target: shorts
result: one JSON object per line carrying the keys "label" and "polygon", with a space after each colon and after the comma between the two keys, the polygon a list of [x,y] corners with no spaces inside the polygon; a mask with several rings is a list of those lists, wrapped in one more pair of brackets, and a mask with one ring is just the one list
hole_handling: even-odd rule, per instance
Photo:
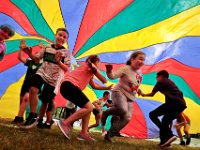
{"label": "shorts", "polygon": [[[51,84],[46,83],[46,81],[44,81],[44,80],[40,75],[36,74],[32,77],[31,83],[31,87],[32,86],[40,90],[42,88],[41,92],[39,96],[39,98],[42,102],[49,103],[53,102],[53,100],[56,95],[54,92],[55,87],[50,85]],[[43,89],[42,87],[43,85]]]}
{"label": "shorts", "polygon": [[83,106],[89,102],[89,100],[85,94],[76,86],[70,82],[69,81],[65,81],[61,84],[60,88],[60,92],[62,96],[73,103],[77,106],[81,108],[83,108]]}
{"label": "shorts", "polygon": [[25,79],[21,88],[20,96],[22,97],[26,94],[24,93],[28,93],[30,89],[31,85],[30,82],[29,82],[26,80]]}
{"label": "shorts", "polygon": [[99,114],[101,112],[95,108],[93,110],[93,113],[95,116]]}

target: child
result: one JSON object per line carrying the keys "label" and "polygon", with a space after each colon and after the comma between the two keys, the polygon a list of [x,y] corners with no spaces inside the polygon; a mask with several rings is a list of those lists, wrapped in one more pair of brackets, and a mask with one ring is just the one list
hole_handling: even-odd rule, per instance
{"label": "child", "polygon": [[[190,135],[189,132],[191,122],[190,121],[189,117],[183,113],[182,113],[178,115],[177,119],[177,123],[175,125],[180,141],[180,145],[185,145],[183,146],[188,145],[189,145],[191,141]],[[186,136],[186,144],[185,141],[183,139],[181,132],[181,128],[184,127],[184,132]]]}
{"label": "child", "polygon": [[[169,146],[170,146],[171,143],[176,140],[176,136],[173,135],[171,130],[170,127],[171,122],[186,108],[186,104],[184,98],[183,99],[183,94],[178,88],[175,84],[174,82],[169,79],[169,74],[166,70],[162,70],[158,72],[156,77],[157,81],[156,85],[154,87],[151,93],[145,94],[140,91],[139,93],[143,96],[153,96],[159,91],[163,94],[165,95],[165,103],[160,106],[151,112],[150,112],[149,116],[152,121],[153,121],[155,125],[157,125],[160,130],[160,139],[161,141],[159,145],[162,147]],[[162,121],[160,121],[158,117],[163,115]]]}
{"label": "child", "polygon": [[104,138],[107,141],[112,142],[112,137],[119,133],[119,131],[127,125],[131,118],[133,106],[133,101],[135,100],[135,96],[137,92],[139,86],[142,80],[142,76],[140,68],[144,65],[145,55],[143,52],[137,51],[139,52],[133,52],[126,64],[126,65],[122,67],[118,70],[116,72],[112,72],[113,67],[109,64],[106,65],[106,73],[108,77],[108,78],[113,79],[119,78],[119,82],[118,83],[112,90],[112,97],[113,105],[109,110],[104,113],[103,112],[102,121],[104,124],[106,120],[109,115],[119,116],[120,119],[113,120],[113,123]]}
{"label": "child", "polygon": [[44,107],[42,108],[44,114],[47,107],[48,103],[52,102],[56,94],[54,93],[55,87],[57,84],[57,82],[64,72],[65,71],[69,71],[70,63],[70,54],[69,50],[66,50],[62,45],[67,42],[68,36],[68,31],[64,28],[58,28],[55,35],[56,43],[54,44],[44,46],[40,52],[35,55],[30,52],[30,48],[28,48],[24,49],[27,54],[34,60],[42,59],[43,57],[43,63],[42,65],[32,79],[30,91],[30,98],[29,96],[30,102],[30,111],[31,111],[24,125],[28,127],[30,127],[34,125],[36,121],[37,116],[36,111],[38,100],[38,96],[39,88],[40,90],[43,85],[43,89],[41,93],[40,98],[42,100]]}
{"label": "child", "polygon": [[23,40],[21,41],[20,42],[20,49],[18,54],[18,58],[24,65],[28,67],[25,78],[23,84],[21,88],[20,97],[20,108],[18,114],[13,121],[13,123],[19,123],[19,124],[23,123],[23,116],[26,109],[28,105],[29,101],[29,95],[30,83],[31,79],[36,72],[38,70],[42,63],[38,61],[36,62],[30,59],[27,59],[22,56],[22,49],[26,47],[25,41]]}
{"label": "child", "polygon": [[5,40],[7,40],[13,36],[14,36],[14,32],[9,26],[5,25],[1,25],[0,28],[0,62],[2,60],[4,56],[6,51],[6,47]]}
{"label": "child", "polygon": [[68,118],[64,120],[59,120],[58,124],[63,134],[69,139],[70,139],[70,124],[79,119],[82,119],[82,129],[80,133],[77,137],[78,140],[89,140],[94,141],[96,140],[91,137],[90,137],[88,133],[87,134],[89,120],[91,112],[93,109],[93,107],[91,103],[87,97],[82,91],[84,90],[88,83],[90,84],[92,88],[100,90],[108,90],[112,87],[111,86],[105,87],[100,85],[96,83],[92,80],[94,75],[103,83],[107,82],[105,77],[97,70],[100,64],[100,60],[98,56],[96,55],[92,55],[87,58],[85,63],[82,66],[78,67],[66,76],[64,81],[62,83],[60,88],[60,92],[64,98],[65,98],[73,103],[77,106],[81,108],[73,114]]}
{"label": "child", "polygon": [[[103,110],[102,108],[105,104],[108,108],[109,107],[113,106],[111,105],[106,101],[110,98],[110,93],[107,91],[106,90],[103,94],[103,96],[104,97],[100,98],[92,103],[95,107],[93,110],[93,113],[95,116],[96,123],[90,126],[89,125],[88,132],[91,128],[96,127],[99,125],[101,118]],[[103,129],[102,127],[102,133],[106,132],[105,131],[104,127]]]}

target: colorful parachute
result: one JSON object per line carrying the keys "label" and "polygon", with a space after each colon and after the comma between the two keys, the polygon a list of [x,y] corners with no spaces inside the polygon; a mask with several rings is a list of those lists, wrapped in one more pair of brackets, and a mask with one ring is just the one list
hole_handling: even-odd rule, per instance
{"label": "colorful parachute", "polygon": [[[6,56],[0,63],[0,117],[14,117],[17,113],[19,105],[19,93],[26,69],[17,59],[17,55],[19,47],[19,41],[24,38],[28,45],[33,47],[35,51],[39,50],[37,44],[41,42],[45,43],[54,41],[54,35],[57,28],[62,27],[66,27],[69,32],[69,36],[68,46],[72,55],[80,65],[89,54],[99,54],[102,61],[101,72],[105,74],[104,63],[110,63],[114,64],[114,69],[116,69],[125,63],[131,53],[135,50],[140,50],[146,53],[147,58],[143,70],[143,80],[141,88],[144,92],[150,92],[155,84],[155,75],[158,70],[165,69],[170,72],[170,78],[175,81],[179,88],[183,91],[188,107],[185,111],[192,121],[191,133],[200,133],[200,124],[198,114],[200,114],[200,87],[199,83],[200,79],[200,4],[200,0],[169,0],[165,1],[155,0],[70,0],[28,0],[0,0],[0,23],[12,25],[16,32],[15,36],[6,42],[7,46]],[[131,122],[120,132],[140,138],[149,138],[158,136],[158,130],[148,117],[149,112],[164,102],[164,98],[160,93],[152,98],[140,98],[139,96],[134,104],[134,110]],[[87,87],[85,92],[92,101],[102,96],[102,91],[97,91]],[[109,80],[110,83],[116,83],[116,80]],[[90,122],[95,122],[93,117]]]}

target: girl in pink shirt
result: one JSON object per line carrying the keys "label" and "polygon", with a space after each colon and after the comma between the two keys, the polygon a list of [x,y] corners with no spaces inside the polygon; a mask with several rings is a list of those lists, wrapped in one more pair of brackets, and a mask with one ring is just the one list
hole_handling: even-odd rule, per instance
{"label": "girl in pink shirt", "polygon": [[95,139],[91,138],[87,133],[90,115],[93,109],[93,105],[92,104],[84,93],[82,92],[88,84],[89,83],[92,88],[100,90],[110,90],[112,85],[107,87],[102,86],[96,83],[92,80],[95,75],[102,83],[107,83],[106,79],[103,75],[102,76],[98,70],[98,68],[100,64],[100,60],[98,56],[96,55],[90,55],[86,60],[85,64],[77,68],[70,73],[66,75],[66,76],[60,87],[60,92],[64,98],[65,98],[81,108],[81,109],[76,112],[68,118],[64,120],[60,120],[58,124],[63,134],[69,139],[70,139],[70,133],[69,135],[70,129],[70,124],[75,121],[79,119],[82,119],[82,130],[78,136],[77,137],[78,140],[90,140],[95,141]]}

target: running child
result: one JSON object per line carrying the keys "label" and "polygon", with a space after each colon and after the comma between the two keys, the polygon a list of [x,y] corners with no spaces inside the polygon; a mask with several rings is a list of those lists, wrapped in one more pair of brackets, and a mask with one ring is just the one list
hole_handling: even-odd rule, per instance
{"label": "running child", "polygon": [[0,28],[0,62],[2,60],[6,52],[6,47],[5,40],[7,40],[13,36],[14,36],[15,32],[14,34],[13,28],[12,30],[9,26],[5,25],[1,25]]}
{"label": "running child", "polygon": [[115,119],[112,124],[110,128],[104,138],[107,141],[112,142],[112,137],[113,137],[117,134],[118,136],[119,131],[127,125],[131,118],[132,114],[133,106],[133,102],[137,93],[138,88],[142,80],[142,74],[140,69],[144,64],[145,59],[145,55],[143,52],[137,51],[139,52],[133,52],[126,64],[126,65],[122,67],[118,70],[116,72],[112,72],[113,66],[109,64],[106,65],[106,73],[109,79],[115,79],[119,78],[119,82],[118,83],[112,90],[112,98],[113,106],[109,109],[103,113],[102,120],[102,125],[105,125],[106,120],[109,115],[117,116],[121,119]]}
{"label": "running child", "polygon": [[93,77],[95,76],[103,83],[107,83],[106,79],[103,75],[102,76],[98,70],[98,68],[100,64],[100,58],[96,55],[92,55],[87,58],[85,63],[68,74],[67,75],[62,83],[60,88],[60,92],[64,98],[65,98],[73,103],[77,106],[81,108],[73,114],[68,118],[64,120],[60,120],[58,124],[62,132],[65,136],[66,138],[70,139],[70,128],[71,128],[70,124],[79,119],[82,119],[82,129],[78,136],[77,137],[78,140],[89,140],[94,141],[96,140],[91,137],[90,137],[87,131],[89,122],[90,115],[93,109],[93,105],[92,104],[84,93],[82,92],[88,84],[89,83],[92,88],[100,90],[107,90],[111,89],[111,86],[105,87],[98,84],[93,81]]}
{"label": "running child", "polygon": [[57,82],[64,72],[69,71],[70,63],[70,52],[63,47],[63,44],[67,42],[68,36],[68,31],[64,28],[58,28],[55,35],[56,43],[54,44],[45,45],[41,50],[40,52],[35,55],[30,52],[30,48],[27,48],[23,50],[35,61],[43,58],[43,64],[32,78],[31,87],[29,92],[30,96],[29,95],[30,103],[30,113],[24,125],[28,127],[29,127],[33,126],[36,122],[37,116],[36,111],[38,100],[38,96],[39,88],[40,90],[43,85],[43,89],[41,93],[40,98],[47,109],[47,107],[48,103],[52,102],[56,94],[54,92]]}
{"label": "running child", "polygon": [[[107,101],[110,97],[110,93],[107,91],[106,90],[103,94],[103,97],[100,98],[92,103],[93,104],[95,108],[93,109],[93,113],[95,117],[96,123],[92,125],[91,124],[88,128],[88,131],[92,128],[99,126],[100,123],[103,110],[103,107],[104,105],[108,107],[109,107],[113,106],[107,102],[109,101]],[[102,133],[106,132],[105,131],[105,128],[102,128]]]}
{"label": "running child", "polygon": [[[176,140],[176,136],[174,136],[171,130],[170,125],[173,120],[177,118],[177,117],[186,107],[186,103],[183,97],[183,94],[175,84],[172,80],[169,79],[169,74],[166,70],[162,70],[158,72],[156,77],[157,81],[156,85],[154,87],[151,93],[145,94],[141,91],[140,92],[141,95],[144,96],[148,96],[152,97],[153,96],[159,91],[165,96],[165,103],[160,106],[154,110],[149,113],[149,116],[152,121],[160,130],[160,144],[158,144],[162,147],[166,147],[170,146],[171,143]],[[163,116],[162,120],[160,121],[158,117],[160,116]]]}
{"label": "running child", "polygon": [[24,80],[24,81],[21,88],[20,97],[20,108],[18,114],[12,122],[18,124],[22,124],[24,120],[23,118],[24,114],[25,111],[28,106],[29,102],[29,90],[31,85],[30,84],[31,79],[36,72],[38,70],[42,63],[40,60],[36,61],[36,62],[30,59],[27,59],[23,57],[22,53],[22,49],[26,47],[27,47],[25,42],[26,41],[22,40],[20,42],[20,49],[18,53],[18,58],[24,65],[28,67],[27,70]]}
{"label": "running child", "polygon": [[[180,145],[186,146],[184,145],[189,145],[191,141],[191,139],[189,131],[191,123],[190,119],[189,118],[186,114],[182,113],[180,113],[177,118],[176,120],[177,122],[175,125],[180,141]],[[183,130],[186,136],[186,143],[183,139],[183,137],[181,131],[181,130],[182,126],[184,130]]]}

